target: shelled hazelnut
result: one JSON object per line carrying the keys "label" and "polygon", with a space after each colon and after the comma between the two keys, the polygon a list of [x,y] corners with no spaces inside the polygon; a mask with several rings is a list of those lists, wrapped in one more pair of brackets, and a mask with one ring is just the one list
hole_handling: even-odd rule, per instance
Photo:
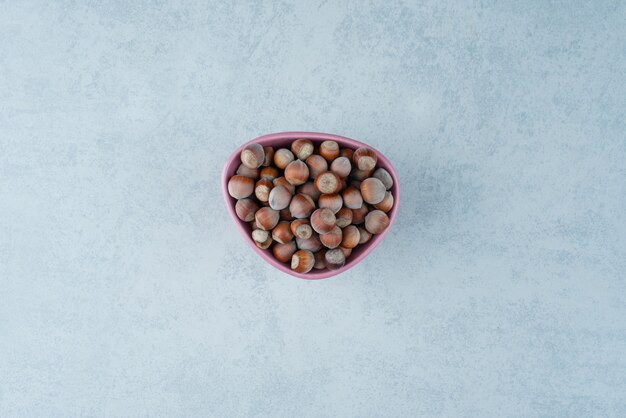
{"label": "shelled hazelnut", "polygon": [[277,261],[288,264],[296,273],[307,273],[313,270],[335,270],[343,267],[355,248],[370,241],[374,234],[381,234],[390,225],[389,213],[394,206],[394,190],[393,178],[387,170],[377,166],[378,157],[375,151],[365,146],[357,149],[341,148],[336,141],[315,142],[306,138],[299,138],[278,148],[253,143],[245,146],[240,155],[241,163],[227,184],[228,194],[236,200],[234,207],[236,215],[240,220],[249,224],[251,237],[257,247],[271,252]]}

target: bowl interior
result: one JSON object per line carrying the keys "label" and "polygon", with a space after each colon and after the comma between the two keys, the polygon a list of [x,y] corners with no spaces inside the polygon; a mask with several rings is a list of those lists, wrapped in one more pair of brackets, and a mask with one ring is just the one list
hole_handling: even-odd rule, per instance
{"label": "bowl interior", "polygon": [[[283,272],[299,278],[311,280],[328,278],[344,272],[361,261],[378,245],[394,223],[400,199],[399,192],[399,185],[396,173],[392,166],[385,156],[371,146],[348,138],[331,134],[308,132],[286,132],[266,135],[252,140],[240,146],[229,158],[224,167],[222,174],[222,189],[227,209],[236,225],[252,249],[256,252],[266,261]],[[272,146],[276,148],[287,147],[297,138],[309,138],[313,143],[318,144],[325,140],[332,140],[337,142],[341,147],[354,149],[365,146],[375,151],[379,157],[377,167],[385,168],[392,176],[394,185],[391,189],[394,199],[394,206],[388,214],[390,221],[390,226],[382,233],[374,236],[365,244],[357,246],[353,251],[342,268],[335,270],[314,270],[305,274],[297,273],[289,268],[291,267],[276,260],[270,250],[262,250],[257,247],[250,236],[250,226],[238,218],[234,209],[236,200],[228,194],[227,184],[230,177],[234,175],[240,163],[240,153],[245,146],[250,143],[258,143],[264,146]]]}

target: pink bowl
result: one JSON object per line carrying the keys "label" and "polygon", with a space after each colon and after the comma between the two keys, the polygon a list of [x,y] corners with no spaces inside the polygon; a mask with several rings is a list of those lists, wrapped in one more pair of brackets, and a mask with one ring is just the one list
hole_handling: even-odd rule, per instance
{"label": "pink bowl", "polygon": [[[285,132],[266,135],[256,138],[242,145],[230,156],[225,165],[222,174],[222,191],[227,209],[240,232],[251,248],[266,261],[283,272],[302,279],[313,280],[329,278],[350,269],[361,261],[378,245],[390,229],[395,219],[400,201],[399,184],[396,172],[387,158],[371,146],[346,137],[331,134],[308,132]],[[335,270],[316,270],[303,274],[291,270],[289,266],[276,260],[270,250],[262,250],[257,247],[250,236],[250,226],[238,218],[235,211],[236,200],[229,195],[227,185],[229,178],[234,175],[240,163],[240,154],[243,148],[250,143],[258,143],[264,146],[283,147],[288,147],[292,141],[298,138],[307,138],[316,143],[320,143],[325,140],[334,140],[342,147],[354,149],[366,146],[375,151],[378,156],[377,167],[385,168],[391,175],[394,183],[391,189],[394,199],[394,206],[388,214],[390,219],[390,226],[382,233],[374,236],[365,244],[357,246],[353,251],[342,268]]]}

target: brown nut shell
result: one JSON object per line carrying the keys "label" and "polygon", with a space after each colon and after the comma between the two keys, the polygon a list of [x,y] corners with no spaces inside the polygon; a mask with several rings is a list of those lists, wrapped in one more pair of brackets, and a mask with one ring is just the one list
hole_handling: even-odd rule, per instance
{"label": "brown nut shell", "polygon": [[362,170],[354,169],[351,173],[350,177],[352,181],[362,181],[372,176],[373,172],[373,170]]}
{"label": "brown nut shell", "polygon": [[393,185],[393,179],[390,173],[385,169],[381,167],[381,168],[376,169],[372,175],[372,177],[374,177],[378,179],[382,182],[386,189],[387,190],[391,189]]}
{"label": "brown nut shell", "polygon": [[322,208],[316,210],[311,214],[310,221],[312,227],[314,231],[320,234],[324,234],[329,232],[335,227],[336,223],[336,218],[334,214],[330,209],[326,208]]}
{"label": "brown nut shell", "polygon": [[313,267],[315,263],[315,259],[313,253],[308,250],[300,250],[295,252],[292,256],[291,263],[291,269],[299,273],[308,273]]}
{"label": "brown nut shell", "polygon": [[357,227],[353,225],[349,225],[343,229],[343,233],[342,237],[341,246],[345,248],[351,249],[356,247],[359,243],[360,237],[360,233]]}
{"label": "brown nut shell", "polygon": [[289,163],[291,163],[295,158],[293,154],[289,149],[282,148],[275,151],[274,156],[274,164],[277,168],[281,169],[285,169]]}
{"label": "brown nut shell", "polygon": [[236,172],[237,175],[241,175],[247,177],[249,177],[256,180],[259,176],[259,169],[255,168],[250,168],[246,166],[242,163],[243,164],[240,164]]}
{"label": "brown nut shell", "polygon": [[332,249],[328,250],[325,254],[326,263],[329,270],[335,270],[340,268],[345,265],[345,256],[343,252],[340,248],[335,248],[337,249]]}
{"label": "brown nut shell", "polygon": [[366,171],[368,170],[372,170],[376,167],[377,159],[377,155],[372,149],[365,147],[361,147],[354,151],[353,156],[353,160],[358,170],[362,170]]}
{"label": "brown nut shell", "polygon": [[256,212],[259,208],[259,206],[254,200],[247,198],[241,199],[236,202],[235,207],[235,212],[239,219],[245,222],[249,222],[254,220],[254,216]]}
{"label": "brown nut shell", "polygon": [[319,196],[318,203],[318,208],[323,208],[325,207],[331,209],[335,214],[342,208],[343,204],[343,200],[340,194],[334,193],[336,194],[323,194]]}
{"label": "brown nut shell", "polygon": [[320,155],[329,162],[336,158],[340,155],[340,151],[339,146],[337,142],[330,140],[326,140],[328,141],[323,141],[320,145],[319,151],[319,155]]}
{"label": "brown nut shell", "polygon": [[302,239],[309,239],[312,235],[313,231],[311,227],[308,219],[297,219],[291,222],[290,227],[292,234],[296,237]]}
{"label": "brown nut shell", "polygon": [[337,193],[341,189],[342,185],[341,179],[334,173],[329,171],[327,171],[318,175],[315,179],[314,185],[318,191],[322,194],[330,194]]}
{"label": "brown nut shell", "polygon": [[340,227],[340,228],[344,228],[352,223],[353,214],[351,209],[344,207],[343,207],[335,214],[336,218],[336,225]]}
{"label": "brown nut shell", "polygon": [[308,139],[296,139],[291,145],[291,150],[295,157],[303,161],[313,154],[314,148],[313,143]]}
{"label": "brown nut shell", "polygon": [[314,267],[314,269],[325,269],[326,267],[325,255],[326,251],[325,248],[314,253],[315,262]]}
{"label": "brown nut shell", "polygon": [[328,248],[331,249],[338,247],[342,242],[342,236],[343,234],[341,228],[334,226],[332,230],[326,234],[322,234],[318,237],[323,245]]}
{"label": "brown nut shell", "polygon": [[313,233],[309,239],[296,238],[296,243],[299,249],[309,250],[314,252],[318,251],[323,248],[323,246],[319,238],[319,234]]}
{"label": "brown nut shell", "polygon": [[386,213],[388,212],[393,208],[394,200],[392,193],[390,191],[386,191],[383,199],[380,203],[376,204],[374,204],[374,208],[381,210]]}
{"label": "brown nut shell", "polygon": [[267,241],[268,238],[272,238],[269,232],[265,230],[259,229],[255,229],[251,231],[251,236],[254,241],[260,243]]}
{"label": "brown nut shell", "polygon": [[312,214],[315,209],[315,203],[310,196],[303,194],[296,194],[292,199],[289,205],[289,209],[291,213],[294,218],[308,218]]}
{"label": "brown nut shell", "polygon": [[254,179],[240,175],[235,175],[230,178],[228,182],[228,191],[231,197],[237,199],[241,199],[249,197],[254,191]]}
{"label": "brown nut shell", "polygon": [[292,199],[292,195],[285,187],[281,186],[276,186],[271,189],[268,198],[268,202],[270,207],[275,210],[280,210],[284,209],[288,207]]}
{"label": "brown nut shell", "polygon": [[288,242],[293,240],[294,236],[290,228],[290,222],[286,221],[280,221],[272,230],[272,236],[273,240],[281,244],[284,244]]}
{"label": "brown nut shell", "polygon": [[288,182],[286,178],[283,176],[274,179],[273,182],[274,186],[282,186],[286,188],[292,195],[295,193],[295,186]]}
{"label": "brown nut shell", "polygon": [[351,162],[353,159],[353,150],[348,148],[343,148],[345,149],[341,149],[340,154],[341,157],[345,157],[349,159]]}
{"label": "brown nut shell", "polygon": [[272,252],[275,258],[279,261],[283,263],[287,263],[292,259],[292,255],[296,252],[297,248],[295,241],[291,241],[283,244],[279,243],[275,243],[272,248]]}
{"label": "brown nut shell", "polygon": [[330,166],[330,170],[336,174],[342,179],[348,177],[351,172],[352,168],[351,162],[348,158],[340,156],[332,161]]}
{"label": "brown nut shell", "polygon": [[279,212],[269,207],[263,207],[258,210],[255,214],[255,220],[259,228],[268,231],[272,230],[279,222]]}
{"label": "brown nut shell", "polygon": [[360,188],[361,194],[364,201],[370,204],[375,204],[379,203],[384,199],[386,190],[384,185],[379,179],[371,177],[362,181]]}
{"label": "brown nut shell", "polygon": [[263,167],[260,172],[259,174],[261,178],[264,178],[269,180],[272,181],[278,177],[279,177],[280,173],[278,169],[277,168],[272,166],[267,166],[269,167]]}
{"label": "brown nut shell", "polygon": [[295,186],[305,184],[309,177],[309,168],[303,161],[298,159],[289,163],[285,169],[284,176],[289,183]]}
{"label": "brown nut shell", "polygon": [[369,231],[366,230],[364,226],[358,226],[359,234],[359,243],[357,244],[361,245],[366,243],[371,239],[372,235]]}
{"label": "brown nut shell", "polygon": [[252,143],[245,146],[240,155],[241,162],[246,166],[252,169],[256,169],[261,167],[265,160],[265,154],[263,146],[257,143]]}
{"label": "brown nut shell", "polygon": [[362,208],[354,209],[352,210],[353,216],[352,223],[356,225],[358,225],[364,223],[365,217],[371,208],[368,205],[364,203],[361,207]]}
{"label": "brown nut shell", "polygon": [[310,178],[314,179],[320,174],[328,170],[328,164],[326,160],[319,155],[315,154],[306,159],[306,163],[309,169]]}
{"label": "brown nut shell", "polygon": [[269,198],[269,194],[274,186],[272,182],[268,179],[262,178],[256,182],[255,189],[255,195],[258,200],[262,202],[267,202]]}
{"label": "brown nut shell", "polygon": [[270,146],[265,146],[264,148],[263,146],[265,156],[264,161],[262,165],[263,167],[267,167],[270,166],[273,162],[274,152],[274,148]]}
{"label": "brown nut shell", "polygon": [[373,234],[379,234],[383,232],[389,225],[390,221],[386,213],[380,210],[373,210],[366,215],[365,220],[365,227],[367,231]]}
{"label": "brown nut shell", "polygon": [[349,187],[345,189],[342,193],[343,198],[344,206],[350,209],[359,209],[363,204],[363,198],[361,194],[360,190],[353,186],[349,186]]}
{"label": "brown nut shell", "polygon": [[310,181],[301,185],[296,189],[297,193],[301,193],[309,195],[314,201],[318,201],[319,198],[321,194],[320,193],[315,187],[313,182]]}

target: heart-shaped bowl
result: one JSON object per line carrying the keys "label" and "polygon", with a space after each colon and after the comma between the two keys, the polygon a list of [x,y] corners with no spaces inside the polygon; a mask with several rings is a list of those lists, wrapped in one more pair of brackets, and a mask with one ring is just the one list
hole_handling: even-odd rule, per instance
{"label": "heart-shaped bowl", "polygon": [[[371,146],[352,139],[332,134],[309,132],[285,132],[269,134],[253,139],[242,145],[229,157],[222,171],[222,190],[226,206],[236,226],[250,247],[271,265],[288,274],[302,279],[315,280],[328,278],[342,273],[360,262],[379,244],[390,229],[394,222],[400,202],[400,189],[397,175],[388,159],[382,154]],[[282,263],[275,259],[271,251],[258,248],[252,239],[250,225],[237,217],[235,210],[236,199],[232,198],[228,192],[228,180],[234,175],[241,162],[240,154],[244,147],[251,143],[257,143],[263,146],[271,146],[275,148],[289,147],[292,141],[299,138],[308,138],[316,145],[326,140],[336,141],[341,148],[349,148],[354,150],[360,147],[368,147],[376,152],[378,159],[377,166],[385,169],[392,175],[393,185],[390,190],[393,195],[394,201],[393,207],[388,213],[390,224],[382,233],[374,235],[367,243],[357,246],[346,260],[345,266],[336,270],[315,270],[302,274],[291,270],[289,265]]]}

